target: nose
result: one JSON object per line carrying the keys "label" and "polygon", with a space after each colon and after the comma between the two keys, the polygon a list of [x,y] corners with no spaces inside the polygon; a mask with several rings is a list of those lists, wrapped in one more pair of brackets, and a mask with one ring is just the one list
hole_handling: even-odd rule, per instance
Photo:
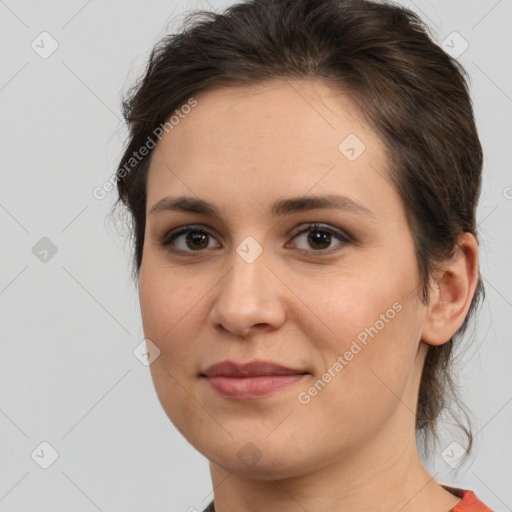
{"label": "nose", "polygon": [[264,251],[255,261],[249,263],[236,253],[233,255],[231,268],[220,282],[216,288],[217,292],[210,314],[210,320],[215,328],[231,333],[239,337],[246,338],[256,331],[277,329],[284,323],[286,314],[284,303],[281,296],[284,291],[283,285],[268,267]]}

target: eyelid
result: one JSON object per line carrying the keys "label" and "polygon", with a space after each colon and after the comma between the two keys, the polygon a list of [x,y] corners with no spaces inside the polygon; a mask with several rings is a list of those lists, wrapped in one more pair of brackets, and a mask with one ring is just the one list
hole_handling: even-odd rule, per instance
{"label": "eyelid", "polygon": [[[211,232],[215,230],[201,224],[190,224],[181,226],[170,231],[165,234],[161,242],[164,247],[168,247],[175,238],[181,235],[192,231],[205,232],[211,237],[216,239],[218,235],[215,235]],[[178,252],[195,252],[193,251],[183,251],[179,249],[174,249]],[[219,236],[221,239],[223,238]]]}
{"label": "eyelid", "polygon": [[337,235],[341,238],[347,241],[353,241],[352,237],[347,234],[346,232],[329,224],[322,223],[318,222],[308,222],[310,223],[305,223],[298,226],[291,231],[288,236],[296,237],[298,235],[308,231],[326,231]]}
{"label": "eyelid", "polygon": [[[321,250],[305,249],[296,249],[303,253],[323,255],[327,255],[337,251],[337,247],[352,243],[355,243],[354,238],[344,231],[331,225],[317,222],[310,222],[297,227],[289,235],[293,239],[306,232],[313,231],[320,231],[330,233],[336,237],[340,243],[336,246]],[[291,243],[287,243],[285,247],[289,247]]]}

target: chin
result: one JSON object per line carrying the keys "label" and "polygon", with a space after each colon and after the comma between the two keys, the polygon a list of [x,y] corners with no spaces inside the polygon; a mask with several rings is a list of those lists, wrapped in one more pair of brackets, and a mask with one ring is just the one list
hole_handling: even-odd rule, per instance
{"label": "chin", "polygon": [[311,462],[302,451],[297,450],[295,446],[286,446],[285,440],[277,437],[273,440],[269,439],[254,440],[257,436],[250,438],[230,437],[226,435],[222,442],[215,443],[211,438],[204,445],[190,441],[193,446],[208,459],[210,463],[219,467],[226,472],[244,475],[253,479],[264,481],[294,477],[307,472]]}

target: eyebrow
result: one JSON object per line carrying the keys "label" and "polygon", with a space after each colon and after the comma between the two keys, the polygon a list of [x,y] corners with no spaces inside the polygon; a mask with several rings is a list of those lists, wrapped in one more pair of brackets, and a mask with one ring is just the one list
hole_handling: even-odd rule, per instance
{"label": "eyebrow", "polygon": [[[375,221],[377,220],[376,215],[366,207],[347,196],[332,194],[320,195],[304,197],[295,197],[280,199],[273,203],[270,208],[270,213],[275,217],[283,216],[305,211],[320,209],[335,209],[367,217]],[[202,214],[220,217],[218,208],[213,204],[205,200],[189,196],[181,196],[176,198],[166,197],[160,200],[152,206],[149,215],[166,211],[177,211]]]}

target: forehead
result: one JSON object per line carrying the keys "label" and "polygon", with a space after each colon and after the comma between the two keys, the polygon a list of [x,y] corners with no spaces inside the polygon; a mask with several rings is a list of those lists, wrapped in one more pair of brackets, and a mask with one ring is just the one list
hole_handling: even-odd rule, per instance
{"label": "forehead", "polygon": [[[239,86],[217,86],[195,95],[197,104],[188,115],[180,116],[179,127],[175,126],[172,131],[164,135],[164,139],[170,139],[172,134],[178,144],[193,136],[195,144],[221,141],[224,134],[229,134],[231,140],[248,143],[256,137],[262,142],[276,139],[285,144],[279,147],[282,152],[295,142],[310,141],[303,149],[324,139],[326,144],[338,151],[338,145],[349,132],[355,134],[373,144],[378,142],[378,138],[351,99],[348,93],[334,89],[319,81],[309,81],[275,80],[259,84]],[[218,150],[227,145],[225,140]]]}
{"label": "forehead", "polygon": [[282,197],[284,190],[291,195],[299,195],[316,186],[330,189],[343,182],[348,192],[353,185],[365,187],[369,179],[378,179],[386,165],[385,150],[380,140],[347,94],[333,89],[320,82],[280,80],[252,86],[218,86],[194,96],[198,104],[184,115],[162,139],[154,150],[148,178],[148,206],[161,197],[166,187],[180,193],[192,193],[202,196],[220,192],[227,187],[232,191],[236,185],[242,194],[246,185],[252,185],[252,193],[256,196],[274,191]]}

